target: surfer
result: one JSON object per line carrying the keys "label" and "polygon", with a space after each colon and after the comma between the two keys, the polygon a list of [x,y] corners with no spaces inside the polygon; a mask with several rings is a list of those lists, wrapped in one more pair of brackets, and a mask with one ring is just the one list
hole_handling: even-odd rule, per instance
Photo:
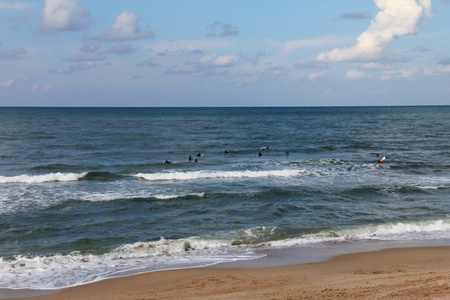
{"label": "surfer", "polygon": [[200,152],[195,155],[198,157],[199,157],[203,156]]}
{"label": "surfer", "polygon": [[377,163],[384,163],[386,158],[384,157],[383,157],[377,161],[379,162]]}
{"label": "surfer", "polygon": [[168,166],[172,166],[172,162],[171,162],[167,160],[165,162]]}
{"label": "surfer", "polygon": [[226,150],[225,149],[224,154],[228,155],[230,153]]}
{"label": "surfer", "polygon": [[192,159],[191,154],[189,157],[189,160],[191,163]]}
{"label": "surfer", "polygon": [[285,156],[289,156],[289,152],[287,150],[285,153]]}
{"label": "surfer", "polygon": [[198,163],[199,162],[198,159],[195,159],[195,163]]}
{"label": "surfer", "polygon": [[262,155],[262,154],[259,150],[258,156],[261,157]]}
{"label": "surfer", "polygon": [[269,147],[264,147],[262,148],[260,149],[262,150],[269,150]]}

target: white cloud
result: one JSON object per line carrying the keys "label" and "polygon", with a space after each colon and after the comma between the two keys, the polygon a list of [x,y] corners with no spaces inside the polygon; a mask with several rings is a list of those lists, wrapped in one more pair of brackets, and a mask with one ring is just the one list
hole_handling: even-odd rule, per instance
{"label": "white cloud", "polygon": [[218,56],[213,54],[211,55],[206,55],[199,59],[186,62],[184,65],[177,69],[169,68],[166,72],[166,74],[191,74],[211,71],[215,68],[228,68],[236,65],[241,61],[242,57],[241,55],[232,55]]}
{"label": "white cloud", "polygon": [[13,84],[14,80],[8,80],[10,81],[0,82],[0,87],[4,87],[8,88],[9,87]]}
{"label": "white cloud", "polygon": [[43,21],[39,28],[44,31],[54,32],[61,31],[75,31],[84,29],[88,27],[90,23],[89,21],[90,13],[83,5],[78,3],[78,0],[45,0],[45,7],[42,11]]}
{"label": "white cloud", "polygon": [[385,69],[389,67],[383,64],[377,63],[373,63],[373,62],[371,63],[367,63],[362,66],[362,68],[369,69]]}
{"label": "white cloud", "polygon": [[410,68],[403,68],[399,70],[389,70],[383,71],[381,76],[380,79],[383,80],[389,80],[394,78],[409,79],[416,74],[419,70],[420,69],[416,67],[412,67]]}
{"label": "white cloud", "polygon": [[357,80],[370,78],[371,77],[364,72],[358,70],[352,69],[351,71],[350,69],[344,77],[344,79],[351,80]]}
{"label": "white cloud", "polygon": [[81,72],[101,67],[105,65],[106,64],[100,64],[91,61],[87,62],[80,62],[70,65],[68,69],[61,68],[55,69],[50,70],[49,72],[53,74],[62,74],[69,75],[73,74],[77,72]]}
{"label": "white cloud", "polygon": [[319,54],[315,59],[320,62],[334,62],[357,61],[372,61],[381,59],[388,53],[387,49],[387,45],[397,38],[403,36],[416,33],[419,22],[425,16],[431,19],[432,11],[431,0],[374,0],[376,4],[381,11],[377,14],[375,20],[373,20],[367,30],[358,37],[356,44],[350,47],[341,49],[337,48],[327,52]]}
{"label": "white cloud", "polygon": [[210,55],[206,55],[195,62],[201,65],[213,67],[228,67],[234,65],[239,62],[240,58],[241,60],[241,55],[234,55],[218,56],[214,54]]}
{"label": "white cloud", "polygon": [[428,76],[441,76],[450,73],[450,65],[445,65],[439,64],[437,69],[434,70],[430,68],[426,68],[424,71],[424,74]]}
{"label": "white cloud", "polygon": [[53,87],[49,85],[47,86],[41,87],[37,84],[36,84],[34,85],[33,85],[31,89],[33,92],[37,92],[39,91],[44,92],[44,93],[49,91],[49,90]]}
{"label": "white cloud", "polygon": [[146,39],[155,37],[155,32],[144,29],[139,28],[139,14],[131,13],[124,11],[122,14],[118,15],[114,23],[114,25],[105,32],[97,37],[97,39],[104,41],[120,42],[124,41]]}
{"label": "white cloud", "polygon": [[282,46],[283,51],[283,55],[286,55],[301,48],[323,46],[337,43],[342,42],[335,37],[327,36],[326,37],[322,37],[314,39],[304,40],[289,41],[285,42]]}
{"label": "white cloud", "polygon": [[[207,29],[209,29],[209,31],[206,36],[229,36],[238,35],[239,33],[239,29],[234,26],[230,24],[224,24],[220,21],[216,20],[213,24],[207,26]],[[219,31],[220,33],[217,32]]]}
{"label": "white cloud", "polygon": [[308,79],[313,80],[315,80],[325,75],[327,72],[328,71],[324,70],[323,71],[311,73],[308,77]]}
{"label": "white cloud", "polygon": [[220,39],[215,40],[183,40],[167,42],[163,42],[159,44],[155,45],[150,45],[145,48],[155,51],[159,53],[167,52],[170,53],[176,53],[184,51],[191,53],[194,51],[200,52],[204,50],[225,49],[230,48],[236,44],[233,40]]}

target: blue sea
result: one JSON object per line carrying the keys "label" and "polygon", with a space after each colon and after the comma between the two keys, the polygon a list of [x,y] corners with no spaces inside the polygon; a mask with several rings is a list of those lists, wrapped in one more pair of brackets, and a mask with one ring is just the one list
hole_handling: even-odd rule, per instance
{"label": "blue sea", "polygon": [[[450,106],[434,107],[371,107],[195,108],[0,108],[0,288],[21,289],[59,289],[122,276],[160,270],[208,266],[226,262],[255,260],[273,252],[287,250],[299,254],[338,246],[363,245],[370,247],[378,242],[418,241],[425,244],[437,241],[450,242]],[[385,163],[378,162],[384,156]]]}

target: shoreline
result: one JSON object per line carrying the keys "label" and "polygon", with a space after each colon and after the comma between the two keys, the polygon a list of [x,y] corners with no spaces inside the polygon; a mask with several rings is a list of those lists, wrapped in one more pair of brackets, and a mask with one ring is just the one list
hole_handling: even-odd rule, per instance
{"label": "shoreline", "polygon": [[201,268],[160,271],[107,280],[70,288],[57,292],[53,289],[52,294],[30,295],[25,294],[13,298],[34,300],[49,299],[132,299],[147,298],[170,299],[179,298],[192,299],[269,298],[309,298],[340,297],[355,298],[387,298],[408,299],[408,295],[415,294],[418,298],[450,296],[450,246],[444,246],[393,248],[360,253],[353,253],[336,256],[328,261],[271,267],[263,266],[249,268],[246,262],[227,263]]}

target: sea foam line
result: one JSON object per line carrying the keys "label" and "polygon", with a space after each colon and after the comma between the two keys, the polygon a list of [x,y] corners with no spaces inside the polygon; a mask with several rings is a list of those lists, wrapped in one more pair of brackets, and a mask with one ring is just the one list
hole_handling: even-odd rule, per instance
{"label": "sea foam line", "polygon": [[56,173],[52,173],[40,175],[29,175],[7,176],[0,176],[0,184],[23,183],[34,184],[38,183],[53,182],[59,182],[76,181],[86,176],[87,172],[79,173],[62,173],[58,172]]}
{"label": "sea foam line", "polygon": [[163,195],[156,195],[152,196],[156,199],[165,200],[167,200],[180,198],[192,196],[197,197],[204,197],[205,193],[203,192],[202,193],[198,193],[182,194]]}
{"label": "sea foam line", "polygon": [[59,254],[40,256],[16,256],[12,259],[5,259],[0,257],[0,288],[23,288],[46,289],[65,288],[120,276],[120,274],[136,274],[149,271],[164,270],[185,267],[199,267],[221,262],[243,259],[253,259],[261,256],[249,251],[243,251],[234,246],[235,251],[230,251],[231,241],[224,239],[205,239],[193,237],[176,240],[167,240],[163,238],[157,241],[149,242],[139,242],[120,246],[107,253],[98,255],[73,252],[64,255]]}
{"label": "sea foam line", "polygon": [[186,180],[209,179],[225,179],[248,178],[280,177],[292,177],[300,175],[305,172],[301,170],[294,170],[288,169],[286,170],[258,171],[225,171],[221,172],[213,171],[205,171],[183,172],[175,172],[153,173],[139,173],[132,176],[144,179],[150,181]]}
{"label": "sea foam line", "polygon": [[277,241],[272,241],[267,243],[268,246],[280,247],[300,245],[311,245],[315,244],[343,242],[349,241],[378,240],[419,240],[442,239],[450,239],[450,219],[411,222],[405,222],[389,223],[374,225],[369,225],[351,228],[325,231]]}

